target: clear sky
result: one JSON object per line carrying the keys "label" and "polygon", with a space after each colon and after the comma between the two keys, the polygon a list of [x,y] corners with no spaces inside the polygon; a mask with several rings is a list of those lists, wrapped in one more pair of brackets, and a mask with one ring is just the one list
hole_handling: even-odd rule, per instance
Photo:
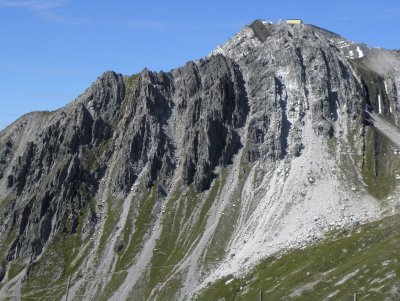
{"label": "clear sky", "polygon": [[239,0],[200,0],[154,0],[148,1],[108,0],[0,0],[0,130],[26,112],[37,110],[54,110],[71,101],[81,93],[106,70],[112,70],[127,75],[139,72],[144,68],[167,71],[185,63],[205,56],[218,45],[223,43],[244,26],[255,19],[266,19],[274,22],[288,18],[302,18],[305,22],[325,28],[354,41],[364,42],[370,45],[391,49],[400,47],[400,0],[394,0],[292,0]]}

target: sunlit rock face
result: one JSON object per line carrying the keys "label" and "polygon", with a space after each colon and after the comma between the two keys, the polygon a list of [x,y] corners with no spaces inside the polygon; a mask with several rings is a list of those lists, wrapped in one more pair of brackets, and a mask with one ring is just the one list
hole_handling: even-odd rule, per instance
{"label": "sunlit rock face", "polygon": [[[265,258],[283,250],[303,247],[321,239],[331,229],[341,229],[380,218],[386,209],[380,201],[394,193],[396,172],[400,164],[390,140],[396,140],[396,133],[387,138],[379,127],[399,125],[398,93],[400,84],[399,57],[397,53],[350,42],[335,34],[311,25],[273,24],[258,19],[204,58],[168,72],[152,72],[146,69],[130,77],[107,71],[81,95],[67,106],[53,112],[35,112],[25,115],[0,133],[0,269],[1,293],[32,291],[45,281],[50,288],[70,282],[68,296],[90,300],[94,296],[108,300],[187,300],[195,297],[211,283],[227,275],[244,275]],[[370,114],[375,114],[387,122],[374,124]],[[54,291],[54,299],[64,299],[66,292]]]}

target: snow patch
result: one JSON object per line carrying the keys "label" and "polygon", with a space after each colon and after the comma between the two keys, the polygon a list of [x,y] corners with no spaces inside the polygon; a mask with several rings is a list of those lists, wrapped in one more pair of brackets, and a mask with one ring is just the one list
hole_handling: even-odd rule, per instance
{"label": "snow patch", "polygon": [[378,95],[378,114],[382,114],[382,110],[381,107],[382,109],[381,101],[381,97],[382,96]]}
{"label": "snow patch", "polygon": [[351,43],[349,41],[341,40],[338,42],[339,48],[340,48],[342,49],[347,47],[350,46]]}
{"label": "snow patch", "polygon": [[364,55],[362,51],[358,45],[356,49],[356,50],[358,53],[358,58],[360,58],[364,57]]}
{"label": "snow patch", "polygon": [[273,22],[269,21],[268,21],[263,20],[261,21],[264,25],[273,24]]}

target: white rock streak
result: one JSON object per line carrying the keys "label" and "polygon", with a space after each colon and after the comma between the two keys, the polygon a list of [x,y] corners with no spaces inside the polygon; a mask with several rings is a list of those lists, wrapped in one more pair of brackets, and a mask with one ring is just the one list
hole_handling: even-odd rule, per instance
{"label": "white rock streak", "polygon": [[382,96],[378,95],[378,113],[381,114],[382,114],[382,110],[381,97]]}
{"label": "white rock streak", "polygon": [[364,57],[364,55],[362,51],[358,45],[356,49],[356,50],[358,54],[358,58],[360,58]]}

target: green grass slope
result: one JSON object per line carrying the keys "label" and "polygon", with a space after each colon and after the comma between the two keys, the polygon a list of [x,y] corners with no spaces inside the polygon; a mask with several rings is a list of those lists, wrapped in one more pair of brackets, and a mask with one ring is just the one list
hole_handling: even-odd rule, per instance
{"label": "green grass slope", "polygon": [[305,300],[309,301],[318,300],[353,300],[354,293],[357,293],[357,300],[400,300],[400,282],[399,278],[400,268],[400,215],[397,214],[379,221],[330,234],[326,239],[312,246],[299,250],[294,250],[280,256],[268,258],[260,263],[257,267],[243,277],[237,278],[229,276],[210,285],[197,296],[195,300],[222,300],[229,301],[260,300],[260,291],[264,300]]}

